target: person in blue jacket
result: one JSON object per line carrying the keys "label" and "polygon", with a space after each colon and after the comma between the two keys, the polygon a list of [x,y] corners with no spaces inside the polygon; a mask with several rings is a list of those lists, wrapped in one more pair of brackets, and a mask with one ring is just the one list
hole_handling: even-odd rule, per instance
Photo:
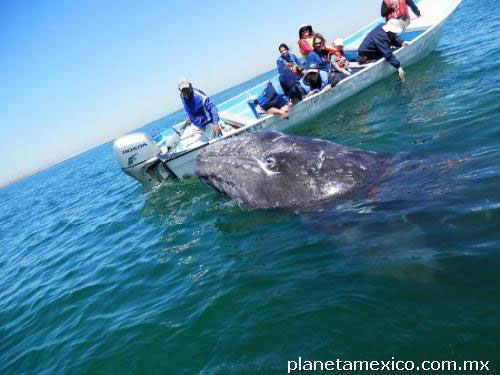
{"label": "person in blue jacket", "polygon": [[183,77],[178,84],[181,99],[188,117],[186,121],[186,125],[190,125],[192,124],[201,130],[208,138],[214,138],[217,136],[222,135],[220,126],[219,125],[219,118],[217,108],[206,94],[200,90],[192,87],[191,83]]}
{"label": "person in blue jacket", "polygon": [[398,70],[401,80],[404,80],[405,73],[400,63],[393,53],[390,47],[402,47],[404,44],[398,37],[404,30],[406,24],[405,21],[398,19],[391,19],[384,25],[379,25],[368,34],[363,41],[358,49],[358,62],[361,64],[365,64],[369,62],[375,61],[383,57],[395,68]]}
{"label": "person in blue jacket", "polygon": [[328,52],[325,48],[325,39],[320,33],[316,33],[313,39],[313,50],[308,54],[305,66],[308,70],[311,64],[315,64],[319,66],[319,69],[328,73],[329,73],[331,69],[330,64],[328,60]]}
{"label": "person in blue jacket", "polygon": [[301,68],[304,66],[295,54],[289,52],[289,47],[283,43],[279,45],[280,56],[277,61],[278,74],[282,74],[285,69],[290,69],[293,73],[297,68]]}
{"label": "person in blue jacket", "polygon": [[288,119],[289,101],[282,88],[278,76],[276,76],[267,82],[263,90],[251,104],[255,107],[256,115],[261,116],[267,114],[279,115],[284,119]]}
{"label": "person in blue jacket", "polygon": [[301,100],[306,96],[306,92],[305,88],[301,85],[300,81],[303,76],[303,72],[300,72],[300,76],[299,76],[288,69],[284,69],[283,73],[279,74],[279,83],[283,91],[284,95],[288,97],[290,101],[289,106],[294,105]]}
{"label": "person in blue jacket", "polygon": [[320,69],[318,65],[314,63],[311,63],[308,70],[305,72],[304,77],[300,81],[301,86],[303,87],[306,95],[310,95],[321,91],[330,89],[331,86],[328,73]]}

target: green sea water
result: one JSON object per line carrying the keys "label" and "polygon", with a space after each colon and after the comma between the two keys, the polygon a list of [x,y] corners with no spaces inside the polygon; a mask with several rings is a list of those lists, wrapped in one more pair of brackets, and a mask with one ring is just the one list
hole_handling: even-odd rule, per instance
{"label": "green sea water", "polygon": [[[294,134],[321,138],[354,147],[391,154],[406,153],[426,167],[411,170],[394,185],[381,187],[381,199],[335,206],[315,215],[300,215],[283,211],[246,211],[196,181],[170,183],[151,193],[144,193],[138,184],[120,171],[109,143],[0,190],[0,374],[286,374],[288,361],[368,360],[441,361],[488,360],[488,371],[429,371],[436,374],[500,374],[500,5],[492,0],[465,1],[444,27],[442,39],[435,51],[418,64],[407,68],[407,82],[400,83],[396,74],[290,131]],[[143,128],[151,135],[183,119],[182,113],[175,113]],[[257,83],[262,77],[214,96],[218,103]],[[306,374],[340,372],[302,371]],[[420,374],[424,372],[391,372]]]}

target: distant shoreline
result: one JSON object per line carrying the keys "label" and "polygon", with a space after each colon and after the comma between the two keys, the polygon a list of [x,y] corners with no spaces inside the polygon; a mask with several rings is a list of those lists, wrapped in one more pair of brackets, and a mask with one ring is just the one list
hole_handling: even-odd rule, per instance
{"label": "distant shoreline", "polygon": [[[109,142],[113,141],[117,137],[121,135],[136,131],[145,128],[162,119],[175,114],[180,111],[183,111],[183,107],[180,108],[162,116],[155,119],[145,124],[123,132],[121,134],[111,137],[111,138],[96,145],[94,145],[60,160],[56,161],[9,181],[2,185],[0,185],[0,189],[6,188],[20,181],[35,175],[48,169],[80,155],[95,148],[99,147]],[[227,90],[244,86],[248,83],[253,81],[267,74],[276,69],[272,69],[267,72],[261,73],[250,79],[241,83],[228,87],[213,95],[214,97],[223,94]]]}
{"label": "distant shoreline", "polygon": [[78,152],[67,157],[65,157],[61,160],[57,161],[51,163],[26,174],[16,178],[0,186],[0,188],[6,188],[24,179],[28,178],[55,166],[82,154],[93,149],[103,145],[111,140],[106,141],[99,144],[88,148],[80,152]]}
{"label": "distant shoreline", "polygon": [[[107,140],[70,155],[62,159],[48,164],[33,171],[28,173],[9,181],[2,185],[0,185],[0,189],[6,188],[20,181],[35,175],[57,165],[83,154],[84,153],[94,149],[114,140],[117,136],[113,136],[113,137]],[[126,134],[126,133],[135,131],[136,129],[140,129],[149,125],[169,115],[166,115],[152,121],[147,124],[127,131],[121,134]],[[171,113],[175,113],[175,111]]]}
{"label": "distant shoreline", "polygon": [[[127,133],[137,131],[141,129],[145,128],[162,119],[175,114],[184,109],[182,107],[169,113],[161,116],[142,125],[138,126],[122,132],[102,142],[84,149],[62,159],[58,161],[55,161],[26,174],[9,181],[4,184],[0,185],[0,189],[6,188],[20,181],[35,175],[48,169],[64,162],[105,144],[112,141],[118,137]],[[224,92],[225,90],[221,91]]]}

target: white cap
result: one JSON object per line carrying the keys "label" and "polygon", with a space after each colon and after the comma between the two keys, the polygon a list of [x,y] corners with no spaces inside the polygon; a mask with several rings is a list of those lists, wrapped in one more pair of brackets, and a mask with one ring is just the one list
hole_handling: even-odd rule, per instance
{"label": "white cap", "polygon": [[401,34],[405,29],[408,25],[408,23],[401,19],[399,19],[391,18],[382,28],[387,32],[391,32],[397,34]]}
{"label": "white cap", "polygon": [[334,45],[337,46],[344,46],[344,40],[341,38],[337,38],[336,40],[335,38]]}
{"label": "white cap", "polygon": [[181,78],[179,81],[178,85],[178,89],[181,90],[187,88],[189,88],[191,85],[187,78]]}
{"label": "white cap", "polygon": [[311,25],[307,24],[304,24],[300,26],[299,30],[299,34],[302,34],[302,31],[306,29],[308,29],[311,33],[312,31],[313,30]]}

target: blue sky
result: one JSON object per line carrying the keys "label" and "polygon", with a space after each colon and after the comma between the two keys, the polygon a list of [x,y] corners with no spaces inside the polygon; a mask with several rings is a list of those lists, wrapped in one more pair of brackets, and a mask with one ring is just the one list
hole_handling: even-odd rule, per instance
{"label": "blue sky", "polygon": [[0,146],[7,160],[0,171],[0,185],[50,163],[55,162],[119,136],[181,108],[176,83],[181,76],[186,76],[198,87],[213,94],[274,68],[279,44],[286,41],[295,51],[298,26],[309,22],[330,41],[339,36],[346,36],[378,17],[380,0],[361,0],[356,3],[335,1],[302,2],[294,0],[282,1],[192,1],[188,2],[142,1],[27,1],[3,0],[0,5]]}

